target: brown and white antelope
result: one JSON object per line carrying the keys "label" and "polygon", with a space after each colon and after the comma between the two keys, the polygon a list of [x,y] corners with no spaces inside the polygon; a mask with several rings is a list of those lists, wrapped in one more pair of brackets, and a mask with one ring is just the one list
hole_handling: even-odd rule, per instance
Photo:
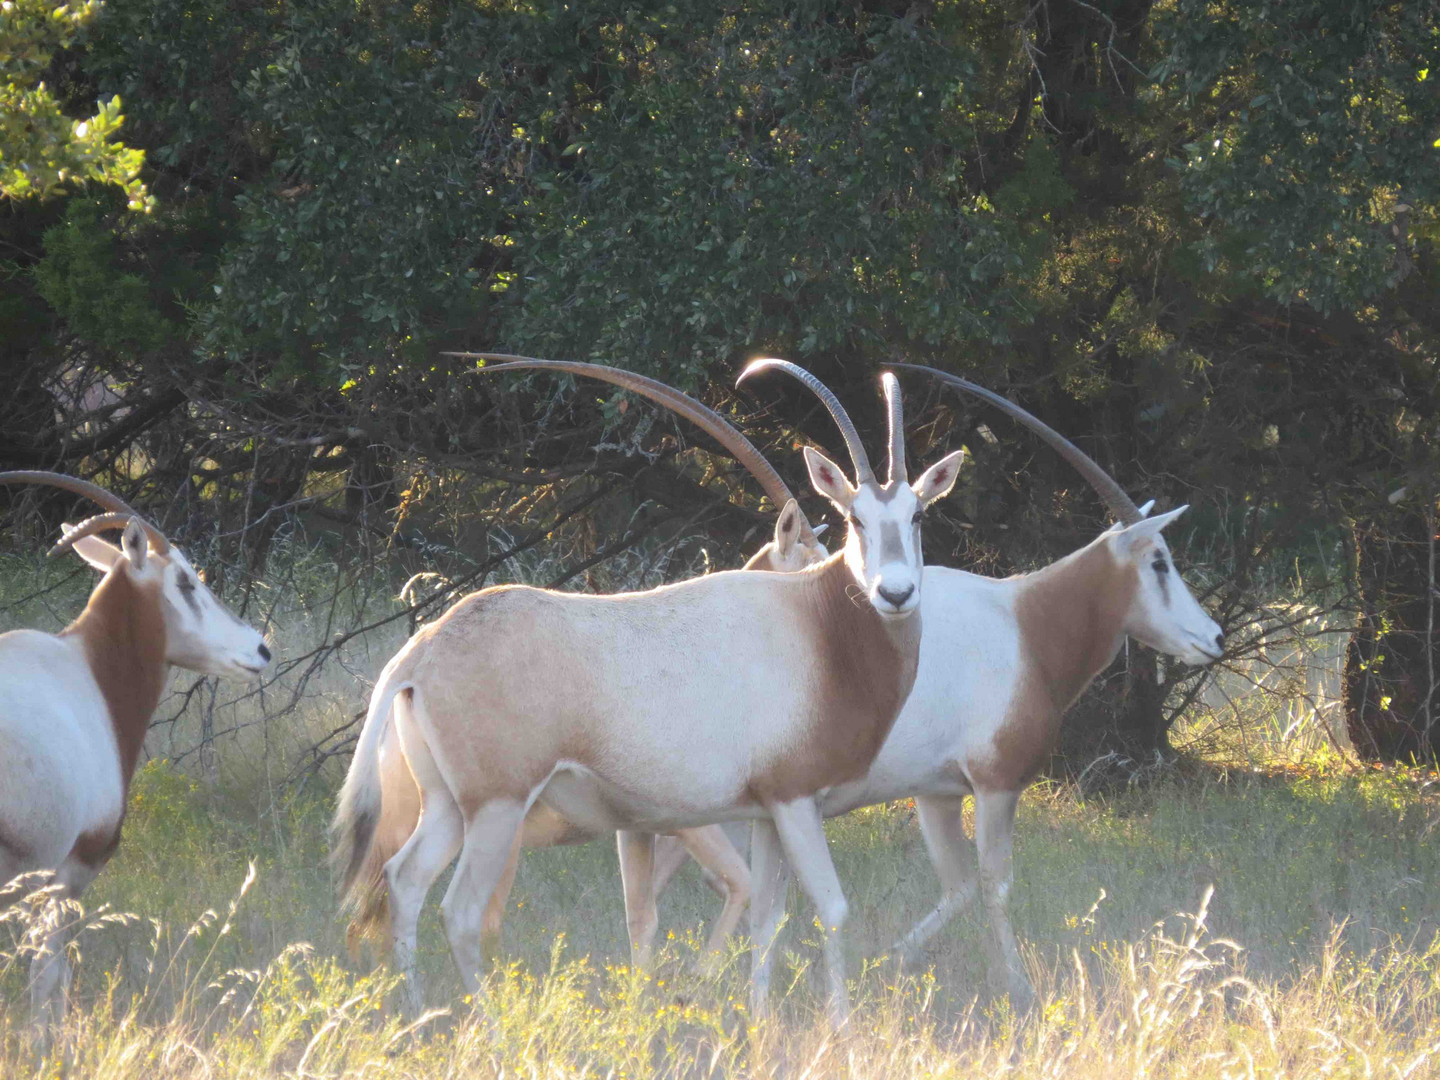
{"label": "brown and white antelope", "polygon": [[[922,607],[925,630],[917,678],[910,697],[866,776],[828,788],[818,799],[827,818],[867,805],[913,796],[927,849],[944,888],[938,904],[891,950],[909,959],[955,914],[980,895],[990,918],[994,973],[1001,973],[1017,1005],[1031,994],[1006,909],[1013,878],[1011,853],[1014,817],[1020,794],[1053,753],[1064,711],[1113,659],[1127,635],[1192,665],[1210,664],[1223,652],[1223,635],[1181,581],[1160,531],[1186,507],[1150,519],[1090,457],[1019,406],[975,384],[933,369],[895,363],[898,368],[923,371],[1003,408],[1058,449],[1094,487],[1120,522],[1084,548],[1037,572],[997,580],[943,567],[926,566]],[[788,870],[763,848],[752,857],[752,932],[756,940],[771,940],[779,927]],[[634,893],[653,906],[645,913],[626,910],[631,925],[654,924],[653,901],[681,859],[672,840],[660,837],[655,854],[656,879],[650,893]],[[975,801],[975,843],[965,837],[960,811],[966,795]],[[731,866],[737,854],[725,851],[716,865]]]}
{"label": "brown and white antelope", "polygon": [[[642,593],[595,596],[512,586],[487,589],[468,597],[412,637],[381,673],[335,815],[333,853],[347,898],[357,901],[378,882],[360,875],[381,811],[377,753],[387,719],[397,725],[402,752],[420,791],[421,814],[415,832],[383,867],[396,961],[413,1011],[422,1004],[413,955],[419,910],[432,882],[459,852],[459,862],[441,908],[447,936],[466,987],[476,992],[482,960],[481,915],[502,875],[527,812],[538,799],[589,834],[630,828],[655,834],[740,817],[766,820],[822,920],[831,1020],[839,1025],[849,1011],[839,931],[848,909],[827,848],[816,793],[864,775],[910,690],[919,650],[922,571],[919,519],[925,507],[951,490],[962,455],[953,453],[907,483],[899,389],[892,375],[883,379],[891,430],[888,483],[877,480],[853,426],[833,396],[808,373],[799,372],[840,423],[856,469],[856,485],[813,447],[804,452],[812,484],[851,522],[843,552],[797,573],[721,572]],[[765,987],[755,984],[755,1006],[764,1010]]]}
{"label": "brown and white antelope", "polygon": [[[478,375],[537,369],[597,379],[637,393],[694,422],[719,442],[759,483],[773,505],[781,508],[771,540],[746,562],[743,569],[790,573],[822,561],[830,555],[817,538],[826,526],[812,527],[789,488],[761,453],[742,433],[711,409],[682,392],[650,378],[618,368],[575,361],[552,361],[498,353],[451,353],[487,362]],[[644,893],[673,874],[690,852],[704,868],[708,881],[725,903],[711,930],[706,952],[714,956],[734,931],[749,902],[749,871],[735,844],[742,839],[748,847],[748,821],[675,830],[672,835],[678,851],[670,855],[670,864],[647,873],[645,866],[652,834],[621,830],[617,835],[628,911],[653,914],[655,903]],[[384,865],[412,835],[420,812],[420,794],[401,752],[396,726],[388,725],[377,752],[381,789],[379,819],[360,876],[375,881]],[[505,904],[515,880],[521,849],[582,842],[599,838],[568,821],[541,800],[531,805],[482,921],[482,951],[488,961],[497,951]],[[637,963],[647,966],[658,924],[652,916],[646,923],[631,923],[628,928]],[[352,952],[357,950],[361,928],[386,918],[383,907],[357,915],[351,940]],[[377,889],[366,895],[369,905],[383,905],[384,892]]]}
{"label": "brown and white antelope", "polygon": [[[205,674],[250,679],[259,678],[272,657],[261,633],[240,621],[214,598],[185,558],[158,529],[113,494],[89,482],[47,471],[0,472],[0,483],[41,483],[85,495],[107,511],[65,528],[51,555],[71,549],[104,574],[81,614],[58,635],[24,628],[0,636],[0,885],[32,871],[50,871],[60,899],[78,898],[114,853],[119,843],[129,784],[171,664]],[[30,968],[34,1020],[46,1028],[61,1017],[71,975],[58,929],[44,940]],[[118,547],[94,535],[112,529],[124,530]]]}

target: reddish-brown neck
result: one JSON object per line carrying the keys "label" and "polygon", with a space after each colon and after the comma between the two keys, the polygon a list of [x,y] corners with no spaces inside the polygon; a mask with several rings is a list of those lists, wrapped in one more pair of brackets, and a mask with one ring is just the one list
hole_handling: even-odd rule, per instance
{"label": "reddish-brown neck", "polygon": [[1134,568],[1117,562],[1107,544],[1097,542],[1028,577],[1017,599],[1017,614],[1027,658],[1035,667],[1035,674],[1056,709],[1063,712],[1113,658],[1138,584]]}
{"label": "reddish-brown neck", "polygon": [[167,674],[166,635],[157,587],[136,586],[123,566],[118,566],[105,576],[91,597],[85,611],[60,635],[80,637],[90,666],[108,708],[121,758],[122,781],[127,792],[151,719],[159,701]]}

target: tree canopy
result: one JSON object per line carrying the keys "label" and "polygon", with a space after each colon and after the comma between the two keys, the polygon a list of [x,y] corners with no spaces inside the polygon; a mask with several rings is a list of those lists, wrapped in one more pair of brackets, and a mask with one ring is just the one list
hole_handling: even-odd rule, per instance
{"label": "tree canopy", "polygon": [[[1433,522],[1435,366],[1439,354],[1440,4],[1317,0],[1001,0],[582,4],[533,0],[428,0],[414,5],[166,0],[57,8],[27,0],[4,6],[7,85],[48,88],[55,106],[23,136],[50,140],[91,102],[126,102],[123,134],[155,209],[141,218],[104,189],[60,184],[78,165],[28,182],[64,199],[5,204],[0,222],[0,357],[20,372],[0,439],[7,462],[101,471],[143,446],[154,491],[181,491],[273,526],[317,477],[340,476],[351,492],[379,483],[403,519],[397,461],[469,475],[492,504],[592,522],[595,552],[644,506],[663,511],[642,528],[699,528],[732,557],[760,519],[732,475],[685,453],[690,434],[611,393],[533,378],[516,387],[482,380],[449,350],[490,349],[610,363],[654,374],[733,411],[797,480],[796,440],[835,436],[789,388],[767,414],[728,389],[743,360],[768,352],[801,361],[833,386],[870,434],[881,429],[873,376],[890,359],[938,364],[1012,396],[1084,445],[1136,495],[1196,504],[1191,529],[1231,550],[1245,574],[1266,557],[1343,566],[1373,635],[1355,670],[1373,683],[1397,590],[1423,598],[1412,556]],[[907,382],[917,452],[967,441],[977,461],[926,542],[940,560],[1005,568],[1061,553],[1101,525],[1100,508],[1019,428],[923,384]],[[83,430],[57,420],[57,403],[80,370],[110,387],[121,402]],[[118,112],[103,112],[82,137],[114,150]],[[25,38],[62,11],[65,35]],[[1246,584],[1235,578],[1224,603],[1243,608]],[[7,108],[5,165],[18,138]]]}

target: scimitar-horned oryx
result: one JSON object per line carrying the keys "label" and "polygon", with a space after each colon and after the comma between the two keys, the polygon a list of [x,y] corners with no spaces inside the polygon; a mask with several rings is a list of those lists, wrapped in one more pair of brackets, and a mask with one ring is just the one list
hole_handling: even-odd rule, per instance
{"label": "scimitar-horned oryx", "polygon": [[[41,483],[85,495],[107,511],[66,528],[52,555],[71,549],[104,574],[79,617],[57,635],[25,628],[0,635],[0,885],[31,871],[51,871],[61,899],[77,899],[118,848],[130,781],[171,664],[204,674],[258,679],[272,658],[262,634],[233,616],[201,582],[186,558],[158,529],[112,493],[89,482],[45,471],[0,472],[0,483]],[[71,975],[60,930],[41,943],[31,967],[32,1012],[44,1028],[61,1019]],[[124,530],[118,547],[94,535],[113,528]]]}
{"label": "scimitar-horned oryx", "polygon": [[[583,362],[543,360],[498,353],[450,353],[487,362],[477,373],[490,374],[536,369],[598,379],[637,393],[688,419],[708,433],[756,478],[773,505],[781,509],[772,538],[743,567],[752,570],[790,572],[822,561],[830,555],[816,537],[826,526],[812,527],[787,485],[755,446],[720,415],[684,393],[654,379],[617,368]],[[707,954],[714,956],[734,931],[749,902],[749,871],[734,847],[737,840],[749,841],[747,821],[680,829],[673,834],[678,852],[670,857],[677,868],[690,851],[705,868],[707,882],[722,896],[725,904],[710,933]],[[401,752],[396,726],[389,725],[377,751],[381,791],[379,817],[359,878],[377,882],[382,868],[413,833],[420,811],[420,794]],[[513,845],[510,858],[482,918],[482,950],[487,962],[497,953],[506,900],[513,886],[522,847],[535,848],[597,839],[539,800],[531,806]],[[629,911],[653,912],[655,904],[635,891],[650,888],[658,873],[647,872],[644,862],[652,833],[618,832],[623,882]],[[368,929],[377,936],[387,931],[383,889],[372,889],[364,896],[367,907],[352,921],[351,952],[357,952],[361,933]],[[648,925],[631,924],[628,928],[637,963],[647,966],[658,924],[652,917]]]}
{"label": "scimitar-horned oryx", "polygon": [[[990,916],[993,973],[1002,974],[1017,1004],[1031,995],[1006,910],[1013,879],[1011,852],[1014,817],[1019,795],[1053,754],[1065,710],[1116,656],[1126,635],[1190,664],[1207,665],[1220,657],[1224,644],[1221,629],[1202,609],[1182,582],[1161,532],[1186,506],[1150,519],[1090,457],[1033,415],[988,389],[933,369],[897,363],[896,368],[923,371],[1001,408],[1036,432],[1070,461],[1104,500],[1119,522],[1089,545],[1040,571],[997,580],[943,567],[926,566],[922,610],[925,628],[917,677],[912,693],[866,777],[828,788],[819,799],[825,817],[900,798],[914,797],[925,845],[942,881],[942,899],[892,949],[908,960],[955,914],[980,895]],[[752,861],[752,930],[757,940],[770,940],[782,914],[786,869]],[[967,839],[960,821],[964,797],[974,796],[976,842]],[[680,863],[669,837],[657,842],[656,870]],[[642,926],[656,917],[650,912],[626,912],[629,922]],[[665,881],[657,879],[650,894],[635,893],[653,903]],[[716,865],[730,865],[727,852]]]}
{"label": "scimitar-horned oryx", "polygon": [[[804,452],[812,484],[851,522],[843,551],[817,565],[791,574],[724,571],[642,593],[595,596],[508,585],[472,594],[412,637],[382,671],[336,812],[333,851],[346,895],[356,900],[372,883],[358,879],[379,813],[378,747],[388,717],[398,726],[402,751],[421,793],[421,817],[414,833],[384,867],[396,963],[405,976],[410,1009],[421,1007],[414,957],[417,917],[429,886],[458,851],[460,859],[441,907],[446,933],[467,989],[479,991],[481,918],[530,806],[539,798],[584,830],[666,832],[743,816],[771,821],[822,921],[832,1023],[841,1024],[849,1010],[840,937],[848,909],[827,848],[815,793],[866,771],[910,690],[919,649],[922,572],[919,519],[925,507],[952,488],[962,455],[952,453],[907,483],[899,390],[893,376],[883,379],[891,428],[888,483],[877,480],[853,426],[827,389],[805,373],[842,428],[857,474],[852,486],[832,461],[808,446]],[[753,1004],[764,1011],[764,988],[756,986]]]}

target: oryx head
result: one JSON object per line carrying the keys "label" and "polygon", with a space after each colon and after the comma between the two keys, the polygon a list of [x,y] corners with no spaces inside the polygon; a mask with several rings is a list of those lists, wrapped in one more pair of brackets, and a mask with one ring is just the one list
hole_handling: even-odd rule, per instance
{"label": "oryx head", "polygon": [[887,373],[881,377],[889,414],[888,480],[882,484],[875,475],[853,423],[832,393],[810,373],[787,361],[768,358],[752,361],[741,375],[740,382],[760,370],[777,367],[798,379],[821,399],[840,428],[849,449],[857,480],[852,485],[837,464],[808,445],[803,453],[815,491],[829,499],[845,518],[849,527],[844,550],[845,560],[865,596],[883,618],[899,618],[910,614],[919,606],[923,564],[920,523],[925,508],[950,491],[958,475],[963,451],[955,451],[927,469],[913,484],[908,481],[903,436],[903,412],[897,380]]}
{"label": "oryx head", "polygon": [[1139,642],[1189,664],[1206,665],[1222,656],[1225,640],[1220,626],[1204,611],[1179,574],[1161,530],[1188,509],[1186,505],[1153,518],[1146,516],[1153,503],[1136,510],[1137,519],[1113,527],[1103,538],[1117,562],[1134,570],[1135,590],[1125,618],[1124,630]]}
{"label": "oryx head", "polygon": [[1095,489],[1119,522],[1101,538],[1119,565],[1130,568],[1137,575],[1123,629],[1141,643],[1171,655],[1184,662],[1199,665],[1210,664],[1223,653],[1224,639],[1220,626],[1208,616],[1180,578],[1161,530],[1188,508],[1184,506],[1155,518],[1146,516],[1153,503],[1138,508],[1117,482],[1083,451],[1027,411],[1002,396],[959,377],[926,366],[895,363],[894,367],[925,372],[955,387],[993,403],[1040,435],[1063,455]]}
{"label": "oryx head", "polygon": [[[214,597],[185,557],[159,530],[112,493],[86,481],[56,473],[21,471],[0,473],[0,482],[36,482],[58,487],[88,496],[107,510],[76,525],[63,525],[64,538],[51,549],[52,556],[72,548],[87,562],[107,575],[95,593],[107,588],[113,575],[124,575],[138,597],[157,610],[164,637],[154,658],[204,674],[246,678],[258,677],[269,664],[272,655],[261,633],[238,619]],[[123,531],[118,547],[94,534],[115,528]]]}

